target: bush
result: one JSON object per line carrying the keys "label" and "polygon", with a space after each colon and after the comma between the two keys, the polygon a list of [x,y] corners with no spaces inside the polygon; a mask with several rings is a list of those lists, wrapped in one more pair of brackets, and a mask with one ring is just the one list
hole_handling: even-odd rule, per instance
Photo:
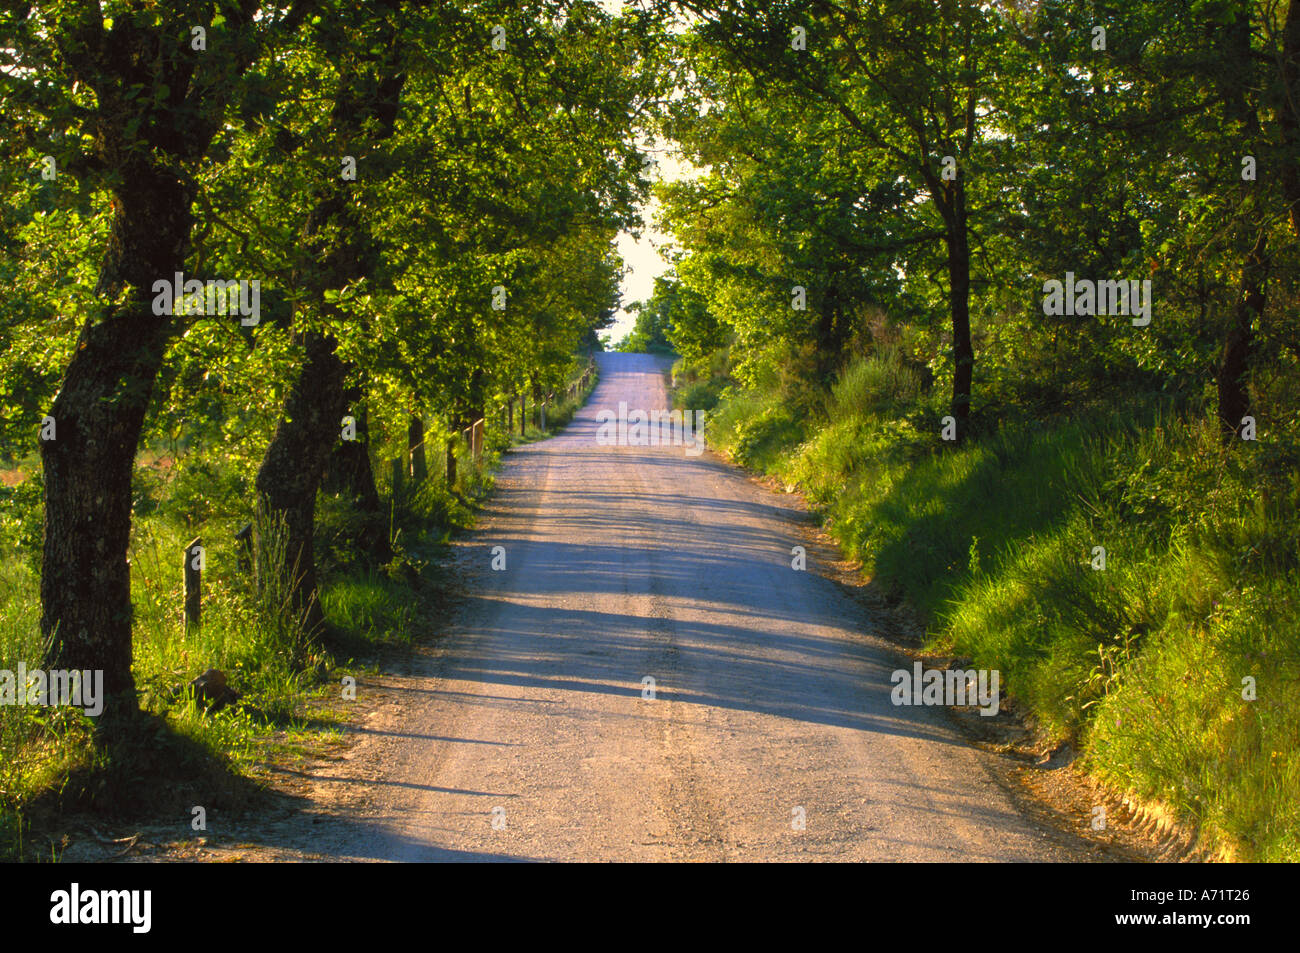
{"label": "bush", "polygon": [[850,363],[832,388],[827,410],[830,420],[840,420],[856,416],[863,417],[884,416],[911,406],[921,397],[924,389],[920,370],[905,363],[900,352],[891,348]]}

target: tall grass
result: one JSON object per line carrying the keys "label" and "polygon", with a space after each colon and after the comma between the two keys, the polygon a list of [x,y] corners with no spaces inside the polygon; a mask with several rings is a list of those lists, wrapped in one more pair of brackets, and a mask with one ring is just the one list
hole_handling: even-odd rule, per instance
{"label": "tall grass", "polygon": [[[144,718],[128,739],[102,737],[96,722],[76,710],[0,706],[0,857],[50,858],[32,824],[53,832],[66,810],[89,810],[108,815],[173,811],[189,789],[209,810],[248,804],[257,794],[259,766],[313,746],[331,736],[345,717],[336,683],[356,655],[370,655],[379,645],[409,643],[421,624],[420,573],[449,529],[472,520],[472,496],[490,484],[489,460],[465,468],[456,492],[433,479],[384,501],[395,545],[392,563],[380,566],[338,556],[367,525],[342,504],[322,493],[318,525],[318,564],[327,631],[309,640],[297,624],[287,585],[295,568],[287,564],[283,527],[259,525],[256,557],[247,563],[232,532],[252,512],[250,491],[214,494],[186,481],[183,463],[169,477],[141,468],[131,543],[134,674]],[[39,627],[39,545],[39,468],[29,460],[33,477],[4,492],[24,505],[6,509],[0,530],[0,669],[38,668],[45,653]],[[198,532],[205,546],[201,624],[188,626],[183,619],[182,551]],[[217,712],[202,712],[184,690],[187,683],[209,667],[221,670],[240,697],[237,703]],[[206,460],[202,468],[237,487],[241,480]]]}
{"label": "tall grass", "polygon": [[[50,859],[53,854],[32,826],[54,831],[67,809],[90,809],[107,814],[178,811],[180,805],[203,803],[208,809],[244,805],[261,790],[253,779],[261,764],[307,749],[332,734],[343,719],[336,682],[358,656],[369,656],[382,646],[405,645],[431,628],[436,615],[425,573],[452,532],[472,525],[477,502],[492,486],[492,471],[514,438],[489,422],[485,451],[476,461],[462,436],[455,436],[456,482],[449,486],[445,470],[445,430],[430,427],[428,479],[416,486],[408,477],[394,487],[390,467],[377,465],[382,513],[361,512],[348,500],[323,492],[317,500],[316,555],[325,631],[308,639],[298,625],[288,586],[297,569],[289,564],[284,527],[255,516],[250,469],[218,452],[175,455],[160,447],[149,456],[166,464],[137,468],[131,544],[134,674],[144,715],[128,732],[104,733],[79,710],[0,706],[0,857]],[[38,668],[46,652],[38,621],[42,485],[38,458],[16,461],[26,478],[0,490],[0,669]],[[182,557],[185,546],[198,534],[205,548],[201,624],[186,626],[182,610]],[[240,696],[237,703],[216,712],[202,712],[183,688],[208,667],[220,669]],[[594,374],[588,389],[547,409],[548,432],[564,426],[596,385]],[[372,453],[377,461],[406,457],[405,427]],[[250,562],[234,538],[235,529],[252,518],[258,544]],[[526,440],[544,435],[531,425]]]}
{"label": "tall grass", "polygon": [[1258,443],[1221,444],[1213,420],[1147,405],[1122,414],[1041,424],[1025,419],[957,448],[940,444],[930,422],[944,412],[896,355],[882,354],[854,362],[833,387],[822,418],[792,420],[779,393],[750,392],[733,395],[714,418],[713,437],[738,460],[798,484],[821,513],[834,537],[877,583],[907,600],[927,622],[929,647],[999,670],[1013,702],[1050,740],[1073,742],[1091,771],[1122,789],[1164,804],[1201,832],[1204,845],[1249,859],[1300,860],[1300,540],[1300,456],[1296,434],[1277,431]]}

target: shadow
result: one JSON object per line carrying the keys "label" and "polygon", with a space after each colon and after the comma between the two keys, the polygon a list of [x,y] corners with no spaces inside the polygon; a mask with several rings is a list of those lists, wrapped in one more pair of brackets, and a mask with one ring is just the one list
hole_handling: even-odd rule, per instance
{"label": "shadow", "polygon": [[176,817],[177,831],[188,830],[193,805],[201,805],[209,812],[239,812],[265,808],[277,796],[262,783],[234,772],[225,759],[215,756],[209,748],[173,729],[163,717],[130,707],[106,710],[97,719],[89,741],[89,749],[60,783],[23,805],[22,816],[34,854],[30,859],[48,860],[51,852],[40,841],[56,842],[90,815],[96,824],[128,824],[165,817]]}
{"label": "shadow", "polygon": [[[889,699],[890,673],[911,663],[905,659],[881,658],[880,647],[803,634],[757,633],[731,622],[675,622],[670,637],[654,637],[663,620],[592,611],[530,605],[501,622],[508,601],[469,599],[488,603],[481,618],[495,620],[484,625],[476,638],[457,641],[456,650],[438,659],[436,676],[454,682],[521,687],[544,692],[575,692],[640,697],[643,675],[655,675],[657,700],[740,710],[812,724],[922,738],[954,745],[964,745],[940,717],[925,714],[926,708],[895,707]],[[549,700],[409,686],[400,691],[455,699],[468,706],[555,704]]]}
{"label": "shadow", "polygon": [[[522,859],[502,853],[451,850],[437,845],[466,835],[443,825],[467,811],[434,811],[434,794],[507,799],[540,796],[536,784],[582,784],[582,773],[537,779],[528,744],[550,744],[552,725],[572,709],[588,719],[566,737],[579,758],[588,753],[586,729],[610,731],[616,742],[662,736],[663,725],[705,725],[712,710],[743,712],[795,724],[809,746],[845,746],[844,774],[881,804],[880,820],[854,822],[847,834],[955,860],[1006,859],[992,836],[987,846],[950,839],[917,840],[926,820],[942,831],[955,819],[994,834],[1033,826],[1003,799],[975,797],[981,778],[955,791],[940,777],[921,776],[925,765],[881,761],[900,749],[871,741],[886,737],[934,743],[937,750],[968,747],[939,707],[893,705],[890,673],[912,662],[871,634],[861,608],[815,571],[795,572],[789,561],[807,518],[793,503],[762,494],[732,468],[712,458],[685,456],[680,447],[603,447],[596,444],[597,412],[621,399],[663,396],[645,363],[605,354],[593,396],[559,435],[515,448],[485,514],[485,524],[456,546],[483,557],[464,567],[454,621],[421,677],[387,687],[414,729],[357,731],[397,739],[376,756],[372,778],[341,772],[302,774],[360,798],[373,785],[386,818],[324,817],[319,846],[300,830],[268,828],[257,842],[361,859],[502,861]],[[512,711],[543,727],[522,743],[443,735],[419,726],[510,737]],[[433,744],[486,746],[449,757],[450,769],[426,749]],[[508,552],[508,571],[489,571],[490,548],[500,545]],[[638,705],[646,675],[655,677],[655,707]],[[693,765],[682,786],[705,785],[708,767]],[[493,761],[495,747],[525,749]],[[762,723],[737,721],[756,735]],[[504,792],[477,790],[480,779]],[[461,787],[428,783],[428,775]],[[594,695],[618,701],[591,705]]]}
{"label": "shadow", "polygon": [[[208,836],[213,845],[254,843],[260,848],[292,852],[294,859],[337,861],[529,863],[536,859],[496,851],[466,850],[441,846],[404,832],[381,820],[315,813],[316,807],[310,799],[281,794],[275,817],[264,812],[256,816],[238,817],[223,825],[225,833]],[[474,795],[482,792],[439,788],[428,788],[434,791]]]}
{"label": "shadow", "polygon": [[412,739],[457,744],[485,745],[499,747],[513,747],[518,746],[516,743],[475,739],[469,739],[410,732],[387,731],[361,726],[351,729],[355,734]]}

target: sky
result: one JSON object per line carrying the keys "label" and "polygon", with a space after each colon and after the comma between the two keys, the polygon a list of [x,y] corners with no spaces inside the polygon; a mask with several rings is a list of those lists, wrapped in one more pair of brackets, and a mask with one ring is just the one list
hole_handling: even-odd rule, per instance
{"label": "sky", "polygon": [[[625,310],[627,306],[651,296],[655,277],[664,273],[670,267],[660,251],[671,238],[655,227],[653,220],[659,209],[658,201],[652,198],[642,209],[643,227],[638,241],[628,232],[619,233],[617,247],[625,265],[625,274],[621,285],[622,297],[621,306],[613,326],[601,334],[608,335],[611,347],[633,329],[635,317]],[[675,181],[688,177],[695,171],[693,167],[662,144],[650,148],[643,144],[642,148],[654,156],[656,163],[651,180],[656,181]]]}
{"label": "sky", "polygon": [[[658,250],[670,238],[653,226],[653,219],[658,210],[658,202],[652,199],[643,209],[643,225],[639,240],[635,240],[629,232],[620,233],[616,245],[625,265],[625,274],[621,287],[622,295],[621,306],[612,327],[601,333],[609,338],[611,347],[633,330],[634,317],[625,310],[628,305],[646,299],[652,294],[654,279],[670,267]],[[656,161],[655,175],[651,176],[652,180],[673,181],[695,174],[695,168],[671,152],[664,143],[652,148],[643,141],[640,148],[653,154]],[[597,0],[609,13],[617,15],[625,5],[624,0]]]}

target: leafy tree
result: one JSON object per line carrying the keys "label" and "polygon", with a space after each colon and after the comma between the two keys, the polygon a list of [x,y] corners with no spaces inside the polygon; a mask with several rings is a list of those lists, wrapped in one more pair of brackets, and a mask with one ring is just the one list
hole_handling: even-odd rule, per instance
{"label": "leafy tree", "polygon": [[191,252],[197,175],[230,105],[242,95],[244,73],[261,54],[291,36],[309,6],[303,2],[268,9],[257,3],[93,4],[56,2],[8,6],[0,17],[0,34],[9,38],[1,109],[19,114],[20,139],[40,153],[42,140],[56,144],[54,159],[94,184],[112,212],[93,298],[79,300],[77,340],[50,411],[57,433],[41,443],[45,492],[45,529],[41,579],[42,629],[51,642],[49,667],[103,670],[106,701],[113,711],[132,706],[130,577],[126,554],[131,522],[131,482],[135,452],[161,362],[178,325],[172,315],[154,313],[154,283],[184,270]]}

